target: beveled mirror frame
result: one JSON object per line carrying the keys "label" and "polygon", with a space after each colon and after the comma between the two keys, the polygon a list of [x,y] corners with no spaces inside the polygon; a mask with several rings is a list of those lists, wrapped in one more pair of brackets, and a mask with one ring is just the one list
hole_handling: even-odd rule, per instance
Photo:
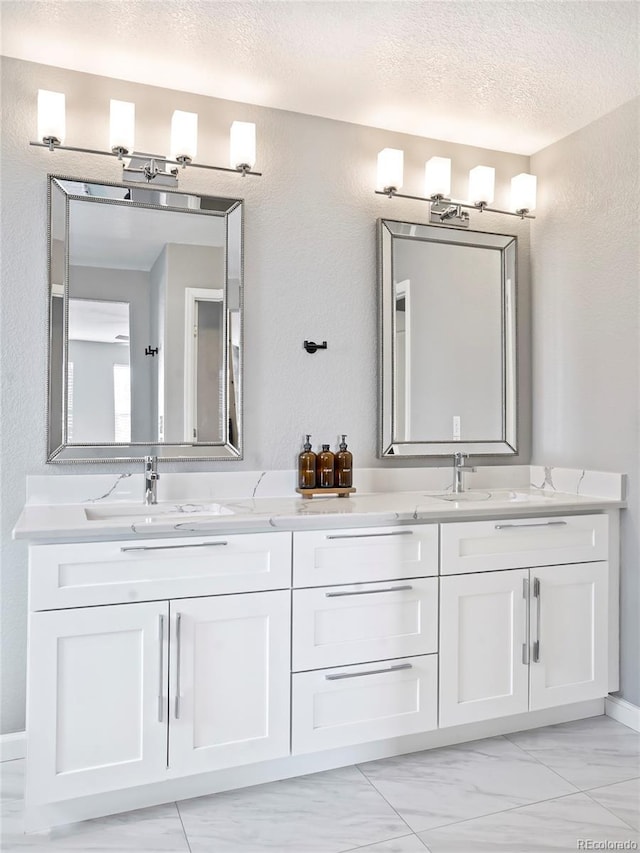
{"label": "beveled mirror frame", "polygon": [[[377,222],[378,278],[379,433],[378,457],[392,460],[449,456],[459,452],[475,456],[510,456],[518,454],[517,369],[517,242],[516,236],[464,230],[438,225],[428,225],[381,219]],[[476,247],[499,252],[501,257],[501,334],[502,386],[502,435],[497,439],[470,441],[400,441],[396,440],[395,383],[395,309],[393,244],[396,238]]]}
{"label": "beveled mirror frame", "polygon": [[[111,462],[129,462],[142,460],[147,455],[166,460],[232,461],[243,459],[243,360],[244,326],[243,318],[244,284],[244,203],[242,199],[217,197],[162,187],[159,194],[166,200],[155,203],[77,195],[61,186],[60,181],[99,185],[105,187],[153,191],[148,184],[129,184],[50,174],[48,178],[48,208],[47,231],[49,315],[48,328],[47,413],[47,463]],[[69,202],[75,200],[113,205],[132,205],[136,207],[190,214],[194,213],[224,218],[225,236],[224,266],[223,331],[225,342],[222,371],[224,378],[221,423],[225,425],[223,439],[219,442],[194,442],[156,443],[152,440],[147,442],[78,444],[67,443],[67,388],[69,293]],[[228,411],[230,407],[229,368],[230,359],[228,286],[231,252],[233,252],[233,268],[239,271],[239,289],[237,305],[233,307],[239,311],[239,359],[235,394],[237,421],[235,442],[230,440]],[[63,294],[54,291],[52,252],[53,232],[53,191],[56,186],[65,195],[64,244],[64,273]],[[206,200],[205,207],[190,208],[171,204],[177,195]],[[55,369],[63,371],[61,383],[51,381]],[[57,333],[54,318],[56,311],[61,321],[62,334]],[[229,237],[231,225],[236,229],[231,250]],[[60,385],[60,390],[55,392],[56,384]]]}

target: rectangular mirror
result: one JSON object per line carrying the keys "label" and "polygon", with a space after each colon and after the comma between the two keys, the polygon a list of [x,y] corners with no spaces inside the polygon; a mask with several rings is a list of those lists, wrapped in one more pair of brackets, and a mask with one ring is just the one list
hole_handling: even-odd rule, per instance
{"label": "rectangular mirror", "polygon": [[380,457],[413,457],[450,455],[459,451],[474,455],[511,455],[517,453],[516,368],[516,285],[517,237],[384,220],[378,220],[380,337],[381,347],[380,424]]}
{"label": "rectangular mirror", "polygon": [[48,417],[48,462],[137,460],[149,454],[169,459],[233,460],[242,458],[242,397],[243,201],[168,190],[49,176],[49,281],[50,291]]}

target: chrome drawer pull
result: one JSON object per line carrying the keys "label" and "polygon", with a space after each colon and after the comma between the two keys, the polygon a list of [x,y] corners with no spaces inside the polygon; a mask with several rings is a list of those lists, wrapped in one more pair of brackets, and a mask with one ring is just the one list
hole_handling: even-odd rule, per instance
{"label": "chrome drawer pull", "polygon": [[412,585],[401,585],[388,588],[367,590],[349,591],[326,592],[325,597],[329,598],[361,595],[365,595],[381,593],[386,593],[398,591],[412,590],[413,589]]}
{"label": "chrome drawer pull", "polygon": [[160,550],[165,550],[189,548],[224,546],[229,543],[226,541],[216,541],[218,542],[195,543],[189,544],[189,543],[170,545],[146,546],[141,546],[121,547],[119,551],[123,552],[149,551]]}
{"label": "chrome drawer pull", "polygon": [[164,701],[163,693],[164,687],[164,629],[165,619],[164,615],[159,615],[159,680],[158,703],[158,722],[162,723],[164,718],[164,709],[163,711]]}
{"label": "chrome drawer pull", "polygon": [[393,672],[410,669],[412,668],[412,664],[408,663],[401,664],[382,669],[378,669],[353,673],[338,673],[325,675],[325,679],[329,681],[347,679],[371,675]]}
{"label": "chrome drawer pull", "polygon": [[522,646],[522,662],[524,665],[528,665],[530,661],[529,639],[530,629],[530,615],[529,592],[530,584],[529,580],[525,578],[523,581],[523,595],[525,610],[525,637]]}
{"label": "chrome drawer pull", "polygon": [[562,520],[557,521],[539,522],[535,523],[513,524],[495,524],[495,530],[511,529],[554,526],[565,526],[569,522]]}
{"label": "chrome drawer pull", "polygon": [[326,540],[358,539],[361,538],[388,537],[413,535],[413,530],[405,530],[403,531],[397,531],[384,533],[356,534],[330,535],[326,535]]}
{"label": "chrome drawer pull", "polygon": [[536,638],[533,644],[533,650],[532,659],[534,663],[540,663],[540,649],[541,617],[541,586],[539,578],[534,578],[533,583],[533,595],[537,602],[536,613]]}
{"label": "chrome drawer pull", "polygon": [[181,621],[182,615],[179,611],[176,615],[176,689],[174,715],[176,720],[180,718],[181,684]]}

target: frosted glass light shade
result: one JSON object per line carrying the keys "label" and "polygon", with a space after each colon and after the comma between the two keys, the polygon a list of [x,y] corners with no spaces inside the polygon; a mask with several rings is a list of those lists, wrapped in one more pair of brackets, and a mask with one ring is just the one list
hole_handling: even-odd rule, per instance
{"label": "frosted glass light shade", "polygon": [[425,195],[429,198],[436,196],[450,197],[451,189],[451,161],[449,158],[437,157],[432,157],[425,163]]}
{"label": "frosted glass light shade", "polygon": [[65,112],[65,94],[44,90],[38,90],[37,109],[37,138],[42,141],[53,139],[62,144],[64,140],[66,131]]}
{"label": "frosted glass light shade", "polygon": [[255,165],[256,157],[256,127],[254,123],[248,122],[234,121],[231,126],[230,133],[230,164],[232,168],[237,169],[244,167],[248,167],[249,171]]}
{"label": "frosted glass light shade", "polygon": [[389,148],[385,148],[379,152],[377,162],[377,172],[376,189],[383,191],[391,189],[398,190],[402,188],[403,182],[403,150]]}
{"label": "frosted glass light shade", "polygon": [[197,150],[197,136],[198,114],[177,110],[173,113],[171,125],[171,159],[178,161],[183,160],[190,161],[196,158]]}
{"label": "frosted glass light shade", "polygon": [[134,151],[135,117],[135,104],[112,99],[110,101],[110,137],[109,146],[112,151],[122,149],[124,154]]}
{"label": "frosted glass light shade", "polygon": [[517,212],[534,210],[536,206],[536,197],[537,179],[535,175],[525,173],[521,173],[512,178],[511,183],[511,205],[513,210]]}
{"label": "frosted glass light shade", "polygon": [[469,172],[469,184],[468,199],[475,205],[484,204],[488,205],[492,203],[494,199],[495,171],[494,167],[480,166],[473,167]]}

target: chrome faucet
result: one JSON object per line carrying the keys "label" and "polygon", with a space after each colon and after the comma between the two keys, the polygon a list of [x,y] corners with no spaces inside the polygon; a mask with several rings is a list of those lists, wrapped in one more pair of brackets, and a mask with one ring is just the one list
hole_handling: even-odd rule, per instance
{"label": "chrome faucet", "polygon": [[454,468],[453,485],[452,490],[454,494],[458,494],[464,491],[463,475],[465,472],[474,473],[476,468],[465,464],[465,460],[468,459],[468,454],[461,452],[454,453]]}
{"label": "chrome faucet", "polygon": [[157,482],[160,477],[157,470],[157,466],[158,460],[157,456],[144,456],[144,463],[145,487],[144,502],[147,506],[157,504]]}

